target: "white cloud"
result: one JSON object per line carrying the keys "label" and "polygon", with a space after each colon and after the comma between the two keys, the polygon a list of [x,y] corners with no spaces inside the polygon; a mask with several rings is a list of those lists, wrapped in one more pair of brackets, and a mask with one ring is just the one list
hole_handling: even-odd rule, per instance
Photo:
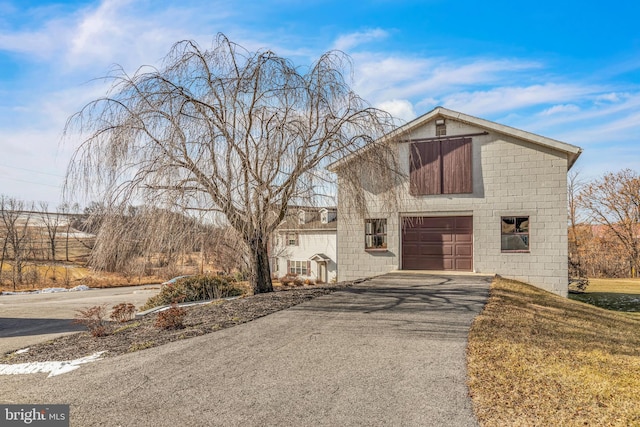
{"label": "white cloud", "polygon": [[59,44],[65,33],[67,32],[64,25],[59,21],[50,21],[44,28],[37,30],[14,32],[0,32],[0,50],[29,55],[40,60],[53,58],[59,50]]}
{"label": "white cloud", "polygon": [[388,34],[385,30],[379,29],[373,29],[363,32],[356,32],[340,36],[335,42],[332,49],[347,51],[365,43],[386,38]]}
{"label": "white cloud", "polygon": [[50,60],[51,66],[66,73],[93,71],[102,76],[112,64],[116,63],[124,66],[130,73],[143,64],[157,64],[175,42],[186,39],[200,39],[209,44],[216,31],[202,35],[194,31],[198,28],[217,28],[217,24],[224,23],[229,14],[226,3],[215,1],[206,5],[215,10],[216,14],[203,14],[197,10],[199,5],[186,2],[177,6],[172,5],[155,8],[153,2],[141,2],[133,0],[102,0],[71,13],[53,15],[45,20],[31,22],[26,28],[14,31],[0,28],[0,50],[28,55],[33,59]]}
{"label": "white cloud", "polygon": [[534,106],[542,106],[569,100],[580,99],[593,92],[593,89],[581,85],[548,83],[521,87],[501,86],[486,90],[454,93],[443,98],[443,105],[454,110],[460,110],[472,114],[481,114],[485,115],[511,111]]}
{"label": "white cloud", "polygon": [[616,103],[614,102],[618,102],[622,99],[620,98],[625,98],[629,96],[629,94],[625,94],[625,93],[622,94],[614,92],[610,92],[612,93],[608,93],[600,95],[595,99],[598,101],[609,102]]}
{"label": "white cloud", "polygon": [[410,121],[416,118],[416,113],[413,106],[411,102],[407,100],[394,99],[394,100],[385,101],[377,105],[376,107],[389,113],[398,121],[397,125],[401,125]]}
{"label": "white cloud", "polygon": [[572,113],[580,111],[580,107],[574,104],[559,104],[545,110],[540,113],[540,115],[548,116],[557,114],[568,113]]}
{"label": "white cloud", "polygon": [[484,87],[515,82],[519,73],[525,73],[541,68],[541,64],[535,61],[510,59],[500,60],[481,58],[471,58],[464,60],[441,57],[386,56],[381,54],[367,53],[354,54],[356,80],[355,87],[360,94],[376,103],[387,101],[391,99],[410,99],[418,106],[422,106],[435,100],[467,88]]}
{"label": "white cloud", "polygon": [[91,67],[97,65],[103,68],[114,63],[120,64],[128,71],[132,71],[142,64],[155,64],[165,55],[172,44],[178,40],[195,38],[182,13],[169,9],[147,11],[137,8],[138,4],[131,0],[104,0],[97,8],[85,10],[79,17],[70,36],[66,53],[67,66],[73,69],[81,67]]}

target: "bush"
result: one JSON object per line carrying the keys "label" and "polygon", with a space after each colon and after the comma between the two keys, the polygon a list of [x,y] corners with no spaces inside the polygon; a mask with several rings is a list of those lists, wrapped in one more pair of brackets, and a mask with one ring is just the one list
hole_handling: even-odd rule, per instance
{"label": "bush", "polygon": [[106,309],[104,306],[95,306],[82,310],[78,310],[73,323],[82,325],[86,327],[93,337],[100,337],[108,335],[108,331],[105,323]]}
{"label": "bush", "polygon": [[295,274],[286,274],[288,275],[283,276],[279,279],[280,283],[285,286],[301,286],[306,283],[306,280],[303,280],[302,278]]}
{"label": "bush", "polygon": [[584,277],[580,277],[578,278],[570,278],[569,281],[569,293],[584,293],[589,285],[590,283],[588,278]]}
{"label": "bush", "polygon": [[130,303],[122,303],[112,307],[112,312],[110,318],[115,321],[122,323],[131,320],[135,317],[135,312],[136,310],[134,305]]}
{"label": "bush", "polygon": [[184,328],[184,318],[186,315],[186,311],[183,307],[178,307],[174,302],[171,307],[166,310],[159,312],[155,324],[156,327],[167,330],[172,329],[180,329]]}
{"label": "bush", "polygon": [[172,284],[163,286],[159,294],[149,299],[142,308],[147,309],[159,306],[177,303],[212,299],[216,299],[242,295],[244,294],[244,289],[237,284],[233,278],[225,276],[193,276],[181,279]]}

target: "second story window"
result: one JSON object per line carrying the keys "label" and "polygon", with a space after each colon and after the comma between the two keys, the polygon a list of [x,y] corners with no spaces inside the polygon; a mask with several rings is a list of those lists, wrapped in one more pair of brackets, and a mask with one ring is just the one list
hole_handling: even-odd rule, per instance
{"label": "second story window", "polygon": [[298,235],[295,233],[287,233],[286,236],[286,245],[289,246],[297,246],[298,244]]}

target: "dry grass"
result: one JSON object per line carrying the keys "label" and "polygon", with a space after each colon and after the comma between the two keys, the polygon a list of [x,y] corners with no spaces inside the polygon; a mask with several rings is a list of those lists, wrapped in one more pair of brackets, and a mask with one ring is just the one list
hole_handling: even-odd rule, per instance
{"label": "dry grass", "polygon": [[490,298],[483,312],[475,320],[469,337],[468,358],[469,384],[477,417],[483,426],[576,426],[592,425],[615,426],[640,426],[640,319],[629,314],[610,311],[560,297],[518,282],[496,279],[492,285]]}
{"label": "dry grass", "polygon": [[589,280],[590,283],[586,290],[587,293],[600,292],[632,294],[640,294],[640,279],[636,278],[618,279],[599,279],[595,278]]}
{"label": "dry grass", "polygon": [[[35,269],[38,279],[36,283],[18,285],[15,291],[30,291],[36,289],[41,289],[54,287],[69,288],[80,285],[86,285],[93,288],[103,288],[160,283],[165,280],[155,276],[139,277],[126,277],[122,275],[111,273],[100,273],[92,271],[83,266],[59,263],[54,265],[42,263],[40,264],[30,264],[25,267],[24,274],[29,275],[31,271]],[[11,266],[5,264],[3,270],[5,273],[5,279],[4,283],[0,283],[0,292],[5,291],[14,291],[13,285],[6,278],[10,276]]]}

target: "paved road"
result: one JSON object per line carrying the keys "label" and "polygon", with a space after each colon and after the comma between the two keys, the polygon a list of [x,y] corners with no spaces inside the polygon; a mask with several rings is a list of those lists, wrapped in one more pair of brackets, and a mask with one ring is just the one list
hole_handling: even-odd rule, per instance
{"label": "paved road", "polygon": [[97,362],[61,376],[48,378],[43,374],[3,377],[0,383],[0,395],[5,403],[70,403],[72,425],[147,426],[272,426],[400,425],[407,426],[476,426],[466,385],[465,352],[468,327],[487,299],[489,278],[474,276],[431,276],[399,273],[386,275],[344,291],[334,293],[254,321],[212,334]]}
{"label": "paved road", "polygon": [[52,339],[58,336],[81,330],[84,327],[72,323],[77,310],[83,309],[97,305],[106,305],[108,309],[117,304],[125,302],[140,306],[144,304],[148,298],[158,293],[160,288],[158,284],[104,289],[94,289],[87,291],[39,294],[0,295],[0,354]]}

